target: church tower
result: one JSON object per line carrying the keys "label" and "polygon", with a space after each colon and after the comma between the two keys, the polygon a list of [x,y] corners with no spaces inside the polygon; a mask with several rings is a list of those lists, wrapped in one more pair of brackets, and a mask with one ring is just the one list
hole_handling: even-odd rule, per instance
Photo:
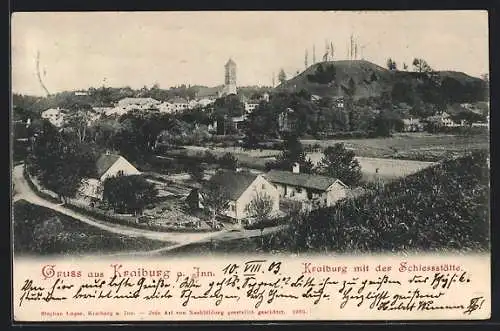
{"label": "church tower", "polygon": [[236,86],[236,63],[231,59],[229,59],[227,63],[225,65],[225,76],[224,87],[224,91],[226,95],[232,94],[236,94],[237,93]]}

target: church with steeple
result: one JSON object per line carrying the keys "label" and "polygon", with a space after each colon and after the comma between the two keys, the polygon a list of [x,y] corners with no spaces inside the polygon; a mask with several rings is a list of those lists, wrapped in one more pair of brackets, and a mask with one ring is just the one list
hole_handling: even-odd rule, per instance
{"label": "church with steeple", "polygon": [[236,63],[230,58],[225,65],[225,78],[224,82],[223,95],[237,94],[236,76],[236,72],[237,68]]}
{"label": "church with steeple", "polygon": [[214,87],[200,88],[197,94],[197,98],[205,98],[214,99],[233,94],[236,95],[237,93],[237,67],[235,62],[230,58],[224,66],[225,73],[224,78],[224,84]]}

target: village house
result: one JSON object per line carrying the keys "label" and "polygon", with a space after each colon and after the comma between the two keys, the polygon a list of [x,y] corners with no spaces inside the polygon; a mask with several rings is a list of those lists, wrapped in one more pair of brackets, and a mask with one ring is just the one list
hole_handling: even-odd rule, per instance
{"label": "village house", "polygon": [[448,113],[444,112],[431,116],[427,117],[426,120],[427,122],[436,126],[437,127],[453,127],[460,126],[460,125],[455,123]]}
{"label": "village house", "polygon": [[[263,175],[255,174],[245,171],[223,171],[212,176],[209,182],[214,183],[224,189],[229,199],[229,206],[223,215],[239,221],[252,217],[246,208],[250,203],[258,194],[263,195],[267,195],[271,198],[273,203],[271,214],[279,212],[279,192],[270,182],[265,179]],[[194,208],[204,208],[201,195],[198,189],[194,189],[188,197],[188,203]]]}
{"label": "village house", "polygon": [[187,100],[183,98],[179,97],[175,97],[167,101],[171,104],[172,104],[173,108],[174,111],[177,112],[185,110],[189,108],[189,104]]}
{"label": "village house", "polygon": [[245,124],[248,117],[245,113],[244,115],[232,117],[231,120],[235,129],[237,130],[241,130]]}
{"label": "village house", "polygon": [[158,105],[158,110],[162,113],[171,113],[175,111],[175,107],[174,106],[171,102],[166,101]]}
{"label": "village house", "polygon": [[344,97],[340,96],[336,97],[333,97],[333,105],[336,109],[340,110],[344,109],[345,105],[345,102]]}
{"label": "village house", "polygon": [[259,103],[257,102],[252,101],[250,102],[245,102],[244,104],[245,110],[247,113],[251,113],[254,110],[259,106]]}
{"label": "village house", "polygon": [[205,107],[214,103],[215,101],[215,99],[206,98],[202,98],[197,100],[197,106],[204,107]]}
{"label": "village house", "polygon": [[275,186],[279,190],[280,199],[287,199],[301,202],[304,209],[313,209],[321,207],[328,207],[334,205],[337,201],[346,197],[348,188],[343,182],[338,179],[325,176],[310,174],[300,173],[299,164],[294,164],[292,172],[286,171],[272,170],[265,174],[265,178]]}
{"label": "village house", "polygon": [[51,108],[46,110],[41,113],[41,117],[48,120],[51,124],[57,127],[61,127],[64,123],[65,122],[66,110],[58,107],[59,108]]}
{"label": "village house", "polygon": [[119,100],[115,108],[119,109],[123,111],[127,112],[131,110],[144,110],[157,109],[157,107],[161,102],[152,98],[132,98],[129,97]]}
{"label": "village house", "polygon": [[424,130],[424,126],[420,119],[416,119],[411,117],[410,118],[406,118],[402,120],[403,122],[403,131],[406,132],[419,132]]}
{"label": "village house", "polygon": [[196,98],[202,100],[200,99],[205,99],[214,100],[221,97],[224,86],[222,85],[218,85],[220,86],[212,87],[200,87],[197,92],[196,94]]}
{"label": "village house", "polygon": [[99,157],[96,162],[96,172],[94,177],[85,179],[80,188],[80,195],[86,200],[93,202],[97,200],[102,200],[102,185],[107,178],[119,175],[138,175],[142,173],[123,157],[119,155],[107,152]]}

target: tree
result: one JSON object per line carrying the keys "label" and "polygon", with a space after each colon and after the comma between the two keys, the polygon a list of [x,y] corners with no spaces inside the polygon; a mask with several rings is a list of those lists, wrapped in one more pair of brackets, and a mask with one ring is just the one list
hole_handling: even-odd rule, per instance
{"label": "tree", "polygon": [[395,113],[391,111],[381,111],[374,119],[371,126],[371,135],[374,137],[390,137],[393,131],[397,129],[401,129],[402,125],[402,121],[399,116]]}
{"label": "tree", "polygon": [[229,196],[227,192],[222,185],[214,182],[208,182],[200,192],[201,202],[203,206],[209,213],[213,228],[217,227],[216,226],[216,216],[219,215],[229,207]]}
{"label": "tree", "polygon": [[432,69],[424,59],[418,58],[414,58],[412,64],[414,68],[414,71],[421,73],[425,73],[434,71]]}
{"label": "tree", "polygon": [[219,160],[219,164],[222,169],[236,170],[238,165],[238,161],[236,157],[231,153],[227,152],[229,153],[225,153]]}
{"label": "tree", "polygon": [[309,158],[307,158],[303,146],[299,140],[297,135],[292,133],[285,136],[283,146],[283,150],[280,155],[277,156],[276,161],[266,163],[267,170],[276,169],[286,171],[291,171],[294,164],[298,163],[300,167],[300,171],[304,173],[312,173],[313,168],[313,164]]}
{"label": "tree", "polygon": [[264,224],[261,223],[268,219],[273,209],[274,202],[272,198],[269,194],[265,193],[257,192],[257,193],[247,206],[245,207],[245,211],[250,215],[256,218],[257,223],[259,223],[259,228],[260,226],[262,245],[263,243],[263,234]]}
{"label": "tree", "polygon": [[316,69],[314,74],[312,76],[311,74],[307,75],[307,79],[311,82],[313,82],[321,84],[327,84],[335,80],[336,74],[336,69],[334,65],[332,64],[324,66],[323,64],[319,64]]}
{"label": "tree", "polygon": [[352,186],[358,185],[362,176],[360,164],[355,158],[354,152],[346,149],[343,143],[337,143],[333,146],[328,147],[323,151],[324,155],[318,164],[316,171],[320,174],[334,178],[338,178],[347,185]]}
{"label": "tree", "polygon": [[388,58],[387,61],[387,68],[392,71],[395,70],[397,70],[397,65],[395,61],[394,61],[390,58]]}
{"label": "tree", "polygon": [[281,84],[287,83],[286,82],[287,79],[285,71],[282,69],[281,69],[278,75],[278,79],[280,83]]}
{"label": "tree", "polygon": [[198,182],[199,182],[203,181],[204,177],[204,166],[196,160],[194,160],[188,164],[187,171],[192,179]]}
{"label": "tree", "polygon": [[104,182],[103,187],[103,200],[110,204],[115,211],[124,212],[132,212],[141,214],[145,207],[152,202],[158,193],[155,185],[149,182],[141,175],[132,175],[128,176],[119,174],[119,175],[107,178]]}
{"label": "tree", "polygon": [[251,216],[255,217],[258,222],[262,222],[268,218],[273,209],[274,202],[271,196],[267,193],[257,192],[257,193],[247,206],[245,207],[245,211]]}
{"label": "tree", "polygon": [[79,141],[83,142],[86,139],[91,116],[89,110],[84,110],[81,109],[70,112],[65,123],[64,127],[68,129],[72,132],[74,132]]}
{"label": "tree", "polygon": [[29,160],[31,171],[37,175],[44,187],[58,194],[61,200],[65,203],[68,198],[75,197],[84,179],[93,175],[95,171],[95,153],[91,146],[78,140],[73,137],[58,131],[49,123],[44,123],[40,134],[34,143],[33,152]]}

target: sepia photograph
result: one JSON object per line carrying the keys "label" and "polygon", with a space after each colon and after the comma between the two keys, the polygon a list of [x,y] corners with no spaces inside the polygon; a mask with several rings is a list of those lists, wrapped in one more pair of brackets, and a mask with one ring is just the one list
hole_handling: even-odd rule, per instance
{"label": "sepia photograph", "polygon": [[490,255],[489,84],[488,15],[486,11],[406,11],[208,12],[25,12],[12,15],[12,238],[14,257],[160,257],[268,254],[272,256],[302,254],[480,253]]}

